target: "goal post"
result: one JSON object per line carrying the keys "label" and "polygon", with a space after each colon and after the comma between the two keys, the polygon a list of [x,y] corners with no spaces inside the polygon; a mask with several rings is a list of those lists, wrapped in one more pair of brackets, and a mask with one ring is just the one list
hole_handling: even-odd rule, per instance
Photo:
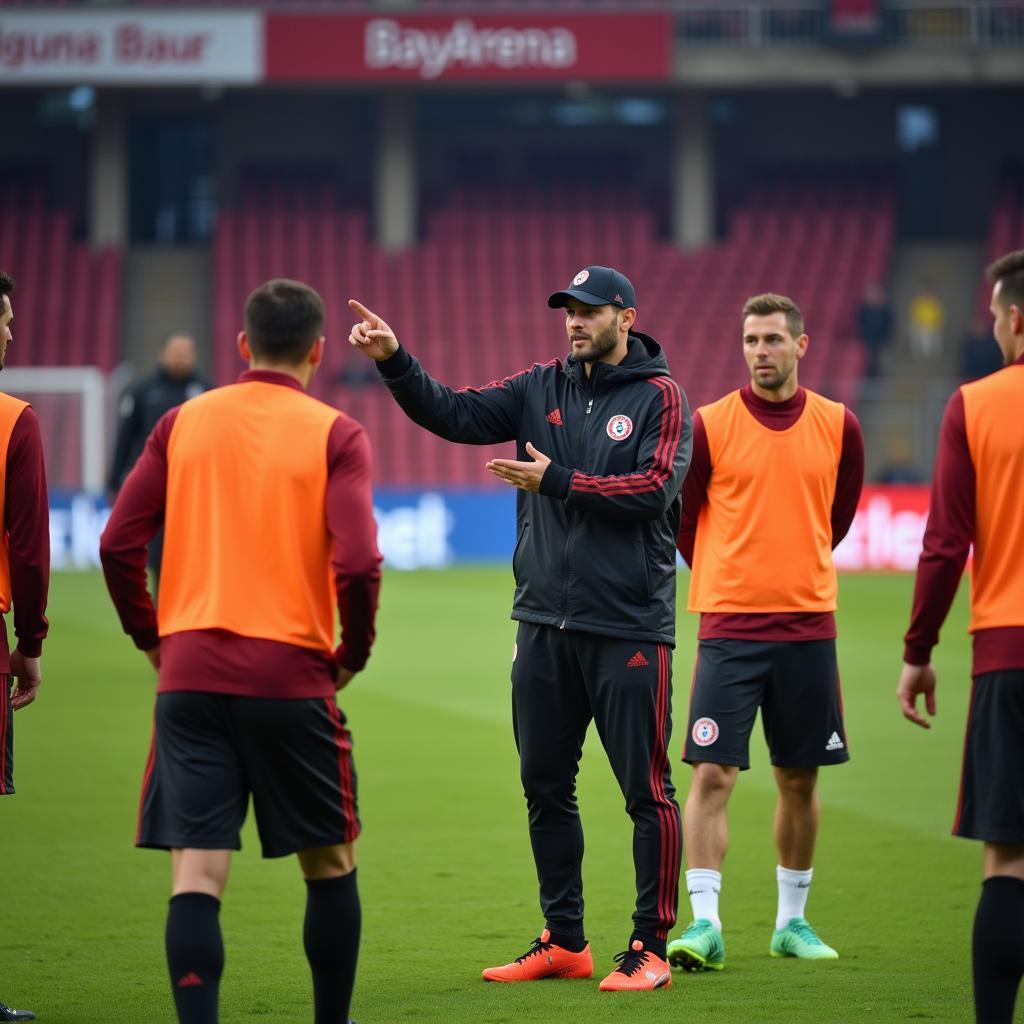
{"label": "goal post", "polygon": [[[52,485],[64,490],[80,490],[95,495],[104,494],[105,468],[108,456],[106,440],[106,404],[108,388],[107,376],[95,366],[54,367],[8,366],[0,374],[0,390],[31,403],[40,421],[47,459],[48,476]],[[68,451],[68,445],[78,448],[77,458]]]}

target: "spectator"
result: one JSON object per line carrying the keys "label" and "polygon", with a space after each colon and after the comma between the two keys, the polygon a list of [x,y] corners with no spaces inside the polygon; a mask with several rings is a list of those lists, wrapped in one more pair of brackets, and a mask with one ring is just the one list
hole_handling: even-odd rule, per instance
{"label": "spectator", "polygon": [[1003,358],[990,330],[982,316],[976,314],[965,337],[961,355],[961,375],[964,382],[976,380],[1004,367]]}
{"label": "spectator", "polygon": [[878,473],[878,482],[885,484],[918,484],[924,482],[923,476],[914,460],[912,446],[909,440],[903,436],[896,436],[889,439],[886,450],[888,459]]}
{"label": "spectator", "polygon": [[859,337],[868,355],[868,364],[866,373],[868,377],[877,377],[881,370],[881,353],[888,343],[890,338],[892,319],[891,307],[886,293],[881,284],[873,283],[868,288],[863,299],[857,315]]}
{"label": "spectator", "polygon": [[[155,372],[137,382],[124,393],[119,408],[119,424],[108,482],[111,503],[142,452],[147,438],[158,421],[166,412],[212,387],[197,371],[197,349],[193,338],[181,331],[168,335],[161,348]],[[160,569],[163,543],[162,530],[155,535],[148,548],[147,564],[158,579]]]}
{"label": "spectator", "polygon": [[945,311],[941,301],[929,285],[922,285],[911,301],[909,312],[910,320],[909,340],[911,353],[919,358],[932,360],[941,354],[943,346],[943,330],[945,319]]}

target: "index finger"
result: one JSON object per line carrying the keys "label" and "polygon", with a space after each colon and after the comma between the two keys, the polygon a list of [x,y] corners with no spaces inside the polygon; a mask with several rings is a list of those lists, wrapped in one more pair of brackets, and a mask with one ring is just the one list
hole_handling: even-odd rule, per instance
{"label": "index finger", "polygon": [[348,305],[364,319],[380,319],[378,316],[368,309],[355,299],[348,299]]}

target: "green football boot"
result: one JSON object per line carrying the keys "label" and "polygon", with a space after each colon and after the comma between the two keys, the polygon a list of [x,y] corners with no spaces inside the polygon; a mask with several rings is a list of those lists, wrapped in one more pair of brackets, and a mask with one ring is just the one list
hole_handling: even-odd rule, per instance
{"label": "green football boot", "polygon": [[803,917],[793,917],[784,928],[774,930],[769,951],[772,957],[791,957],[816,960],[833,960],[838,959],[839,954],[819,938],[810,924]]}
{"label": "green football boot", "polygon": [[671,964],[687,971],[720,970],[724,969],[724,942],[721,931],[706,919],[697,919],[688,926],[680,937],[669,942],[667,946],[667,958]]}

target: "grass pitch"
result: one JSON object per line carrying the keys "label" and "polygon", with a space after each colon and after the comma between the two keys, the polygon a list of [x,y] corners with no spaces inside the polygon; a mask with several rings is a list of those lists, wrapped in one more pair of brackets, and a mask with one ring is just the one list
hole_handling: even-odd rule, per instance
{"label": "grass pitch", "polygon": [[[893,698],[910,600],[909,576],[844,577],[840,587],[840,658],[852,762],[822,772],[822,825],[808,916],[842,958],[833,964],[780,961],[767,957],[775,909],[772,782],[760,730],[754,731],[752,769],[741,777],[730,808],[731,843],[721,895],[727,954],[723,973],[675,976],[672,989],[637,995],[599,994],[596,981],[488,986],[478,971],[523,952],[542,926],[510,722],[509,668],[515,625],[507,618],[513,585],[506,567],[386,575],[377,648],[369,667],[341,697],[354,734],[364,834],[358,845],[365,928],[353,1013],[360,1024],[661,1021],[677,1024],[964,1022],[971,1019],[969,933],[980,882],[980,845],[950,839],[969,680],[965,600],[961,593],[937,653],[939,716],[929,734],[902,721]],[[97,574],[54,576],[41,698],[16,717],[17,796],[0,800],[3,864],[0,886],[0,1000],[35,1009],[42,1024],[106,1020],[168,1024],[174,1021],[161,944],[170,870],[166,855],[132,848],[139,787],[150,735],[153,680],[148,664],[121,632]],[[261,861],[254,833],[247,830],[243,852],[236,857],[222,913],[227,959],[221,1002],[223,1023],[311,1020],[308,978],[300,941],[304,891],[294,859]],[[629,824],[609,767],[592,729],[578,783],[586,838],[587,929],[600,978],[629,938],[633,883]],[[673,760],[680,801],[687,790],[689,769],[678,762],[693,663],[695,621],[681,612],[675,674]],[[684,893],[679,924],[690,919]]]}

